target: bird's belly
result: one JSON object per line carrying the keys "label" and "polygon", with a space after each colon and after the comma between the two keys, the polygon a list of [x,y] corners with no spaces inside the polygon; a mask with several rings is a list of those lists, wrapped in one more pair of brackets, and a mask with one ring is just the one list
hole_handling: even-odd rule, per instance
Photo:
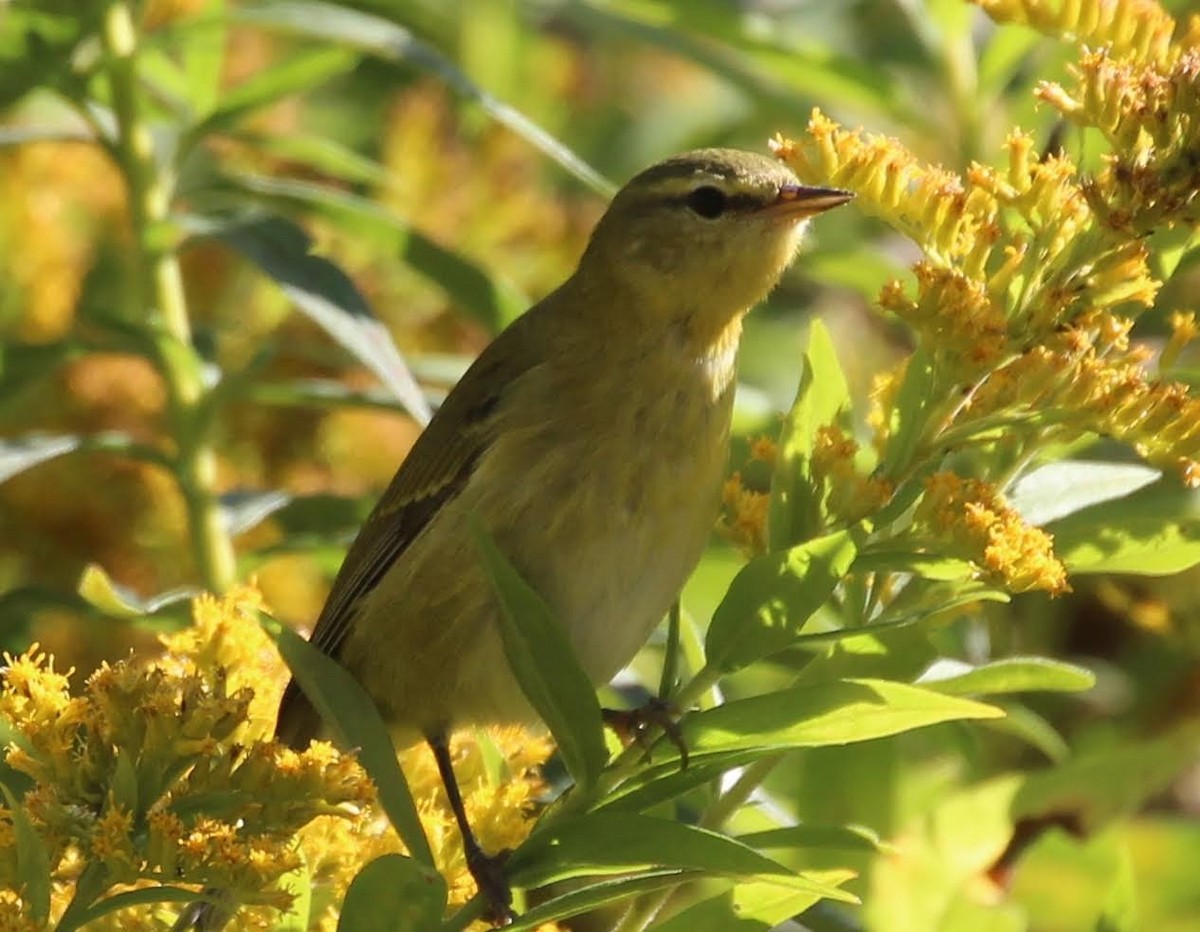
{"label": "bird's belly", "polygon": [[[524,578],[540,593],[565,631],[590,680],[602,684],[628,663],[666,612],[701,555],[715,519],[727,448],[728,406],[719,404],[693,423],[676,423],[665,401],[660,410],[617,419],[615,428],[656,432],[652,457],[638,455],[637,438],[605,436],[584,430],[556,436],[514,434],[497,442],[481,461],[464,491],[446,506],[371,595],[371,613],[390,617],[385,648],[376,640],[350,638],[342,658],[375,697],[387,697],[385,717],[423,731],[449,724],[519,721],[535,718],[507,665],[497,626],[498,604],[480,563],[470,528],[470,515],[478,515]],[[522,475],[513,462],[525,463],[525,480],[515,487],[497,482],[495,476]]]}

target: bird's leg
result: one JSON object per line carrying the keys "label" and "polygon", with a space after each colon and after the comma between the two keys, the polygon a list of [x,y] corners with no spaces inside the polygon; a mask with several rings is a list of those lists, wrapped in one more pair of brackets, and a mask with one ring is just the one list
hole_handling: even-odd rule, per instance
{"label": "bird's leg", "polygon": [[440,776],[463,841],[466,864],[487,904],[486,920],[499,927],[510,925],[515,917],[511,907],[512,894],[504,874],[504,865],[508,852],[489,855],[482,850],[471,829],[453,768],[446,732],[441,730],[426,734],[426,740],[433,753]]}
{"label": "bird's leg", "polygon": [[650,755],[649,730],[652,726],[660,728],[663,734],[679,751],[681,769],[686,769],[688,764],[688,750],[677,721],[678,710],[665,700],[653,697],[640,707],[632,710],[602,709],[602,721],[627,743],[635,741],[645,750],[647,760]]}

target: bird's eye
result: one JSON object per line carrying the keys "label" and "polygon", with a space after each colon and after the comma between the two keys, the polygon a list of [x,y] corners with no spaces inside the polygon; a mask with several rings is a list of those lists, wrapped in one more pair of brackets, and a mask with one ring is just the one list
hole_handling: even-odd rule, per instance
{"label": "bird's eye", "polygon": [[688,208],[701,217],[708,219],[714,219],[720,216],[727,208],[727,196],[719,189],[709,184],[695,189],[688,194],[685,201]]}

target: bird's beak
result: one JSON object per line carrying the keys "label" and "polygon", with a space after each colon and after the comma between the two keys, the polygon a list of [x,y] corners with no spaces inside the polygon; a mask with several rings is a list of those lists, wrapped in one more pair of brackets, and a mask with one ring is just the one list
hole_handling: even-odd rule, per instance
{"label": "bird's beak", "polygon": [[781,185],[777,197],[762,208],[765,212],[792,219],[803,219],[844,204],[855,196],[852,192],[841,189],[797,185]]}

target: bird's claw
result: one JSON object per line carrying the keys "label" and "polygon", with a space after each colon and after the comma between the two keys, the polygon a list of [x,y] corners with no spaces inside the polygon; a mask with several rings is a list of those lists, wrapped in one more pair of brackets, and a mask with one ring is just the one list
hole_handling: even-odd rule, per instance
{"label": "bird's claw", "polygon": [[512,924],[516,917],[512,907],[512,893],[505,875],[505,866],[511,851],[505,850],[490,856],[477,847],[471,845],[466,852],[467,866],[485,903],[485,909],[482,918],[494,928],[503,928]]}
{"label": "bird's claw", "polygon": [[649,760],[653,743],[649,738],[652,727],[657,727],[679,752],[681,770],[688,767],[688,749],[677,720],[680,711],[667,701],[654,697],[639,708],[630,710],[602,709],[602,720],[627,744],[635,742],[644,750],[646,759]]}

